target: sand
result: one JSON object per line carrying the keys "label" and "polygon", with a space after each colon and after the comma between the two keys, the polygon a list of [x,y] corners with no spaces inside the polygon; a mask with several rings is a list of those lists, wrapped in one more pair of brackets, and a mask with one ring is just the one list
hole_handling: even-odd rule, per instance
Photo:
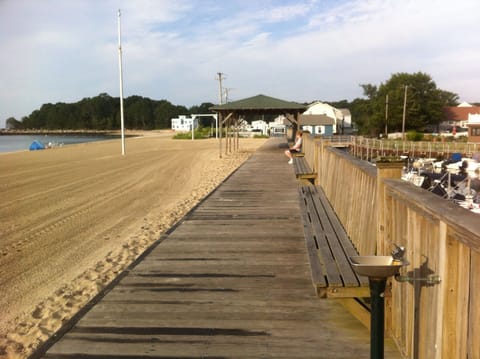
{"label": "sand", "polygon": [[0,154],[0,302],[0,358],[25,358],[70,318],[196,204],[248,158],[254,150],[265,142],[261,139],[241,139],[239,151],[219,158],[218,140],[173,140],[171,131],[147,133],[138,138],[126,138],[126,156],[121,156],[121,140],[113,140],[68,146],[41,151]]}

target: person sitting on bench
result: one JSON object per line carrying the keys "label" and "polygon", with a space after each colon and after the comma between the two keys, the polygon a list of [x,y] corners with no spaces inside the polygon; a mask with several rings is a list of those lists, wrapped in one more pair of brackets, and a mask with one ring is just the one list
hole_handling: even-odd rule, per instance
{"label": "person sitting on bench", "polygon": [[286,149],[285,154],[289,159],[288,164],[292,164],[293,162],[293,158],[292,153],[299,153],[301,152],[302,142],[302,131],[300,130],[298,130],[296,134],[296,137],[295,144],[287,150]]}

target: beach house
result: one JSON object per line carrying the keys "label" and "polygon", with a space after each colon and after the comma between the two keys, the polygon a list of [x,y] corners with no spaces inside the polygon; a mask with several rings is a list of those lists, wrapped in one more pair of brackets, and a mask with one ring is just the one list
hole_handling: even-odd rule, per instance
{"label": "beach house", "polygon": [[313,134],[322,134],[326,135],[339,134],[343,134],[346,128],[351,129],[352,125],[351,114],[348,109],[338,109],[326,103],[320,101],[316,101],[308,106],[307,110],[301,115],[299,119],[303,129],[310,131]]}

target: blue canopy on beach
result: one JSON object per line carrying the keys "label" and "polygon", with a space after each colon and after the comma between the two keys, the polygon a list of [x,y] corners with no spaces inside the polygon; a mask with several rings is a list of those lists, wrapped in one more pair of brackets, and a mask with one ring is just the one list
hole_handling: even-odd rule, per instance
{"label": "blue canopy on beach", "polygon": [[45,145],[40,142],[36,140],[35,139],[29,147],[30,152],[31,151],[36,150],[41,150],[45,149]]}

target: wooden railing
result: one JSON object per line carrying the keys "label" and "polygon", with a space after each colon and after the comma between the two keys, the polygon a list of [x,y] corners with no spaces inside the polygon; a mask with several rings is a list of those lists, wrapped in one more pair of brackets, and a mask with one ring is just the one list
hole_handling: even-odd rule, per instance
{"label": "wooden railing", "polygon": [[389,156],[393,156],[408,155],[412,157],[427,157],[432,158],[439,157],[448,158],[454,153],[460,153],[467,157],[472,157],[475,152],[480,152],[480,143],[456,142],[451,142],[411,141],[403,141],[383,140],[360,137],[351,136],[351,153],[355,156],[362,159],[368,159]]}
{"label": "wooden railing", "polygon": [[[454,358],[480,359],[480,299],[480,217],[427,191],[399,179],[402,163],[378,163],[376,167],[343,151],[330,147],[328,141],[307,136],[304,140],[305,156],[310,166],[318,171],[317,185],[321,185],[347,232],[361,255],[389,255],[394,243],[406,246],[406,257],[411,264],[401,270],[404,282],[391,280],[386,295],[386,333],[394,339],[405,358],[449,359]],[[427,278],[435,278],[441,281],[423,281]]]}

